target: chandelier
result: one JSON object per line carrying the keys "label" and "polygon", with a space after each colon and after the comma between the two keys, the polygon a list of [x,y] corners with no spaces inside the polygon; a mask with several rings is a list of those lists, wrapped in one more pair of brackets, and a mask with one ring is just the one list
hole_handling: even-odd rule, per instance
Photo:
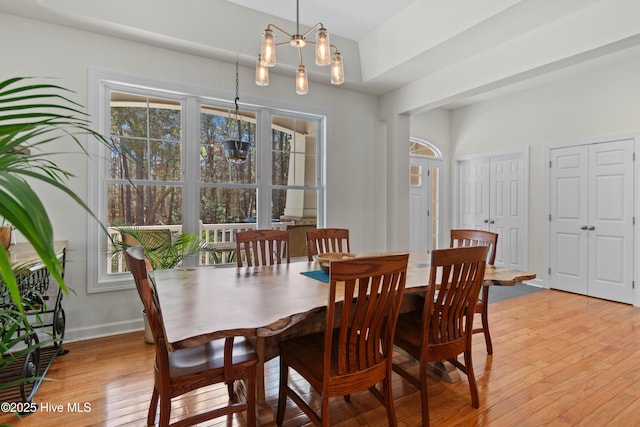
{"label": "chandelier", "polygon": [[[308,81],[306,69],[303,63],[302,50],[307,44],[315,44],[315,63],[319,66],[331,65],[331,84],[338,85],[344,83],[344,74],[342,58],[336,47],[330,44],[328,31],[321,23],[317,23],[304,34],[300,34],[299,23],[299,0],[296,0],[296,31],[293,35],[273,24],[269,24],[262,35],[263,40],[260,54],[256,63],[256,84],[260,86],[267,86],[269,82],[269,73],[268,68],[276,65],[276,47],[288,44],[298,50],[300,62],[296,72],[296,93],[301,95],[308,94]],[[286,36],[290,40],[275,44],[275,30]],[[315,30],[315,41],[307,40],[307,36]]]}

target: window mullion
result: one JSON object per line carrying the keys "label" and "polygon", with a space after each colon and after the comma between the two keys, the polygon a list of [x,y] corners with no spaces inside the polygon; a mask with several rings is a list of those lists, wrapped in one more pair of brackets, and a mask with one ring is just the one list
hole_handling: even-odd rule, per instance
{"label": "window mullion", "polygon": [[[182,212],[183,210],[183,232],[188,233],[197,234],[200,232],[199,221],[200,164],[199,160],[200,146],[200,104],[194,97],[188,97],[183,104],[183,108],[182,115],[183,119],[182,126],[182,171],[181,175],[184,183]],[[193,267],[197,266],[197,259],[193,258],[185,259],[185,267]]]}
{"label": "window mullion", "polygon": [[267,229],[271,227],[271,219],[272,177],[272,128],[271,124],[272,118],[269,110],[264,109],[257,112],[257,131],[256,152],[258,161],[257,166],[257,182],[258,186],[257,197],[257,226],[261,229]]}

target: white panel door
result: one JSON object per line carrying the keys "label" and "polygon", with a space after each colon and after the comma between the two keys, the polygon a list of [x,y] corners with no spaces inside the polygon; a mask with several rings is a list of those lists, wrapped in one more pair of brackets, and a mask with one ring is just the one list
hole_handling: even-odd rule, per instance
{"label": "white panel door", "polygon": [[550,288],[587,295],[588,290],[587,252],[588,197],[588,146],[578,146],[550,150],[551,167],[550,176],[550,234]]}
{"label": "white panel door", "polygon": [[499,233],[495,265],[523,270],[527,268],[526,227],[527,176],[525,157],[520,153],[506,155],[475,158],[459,162],[459,210],[457,227],[461,228],[493,231]]}
{"label": "white panel door", "polygon": [[438,247],[440,226],[439,215],[440,191],[440,168],[443,161],[415,156],[410,156],[410,188],[409,192],[410,202],[409,207],[410,219],[410,250],[414,252],[427,253]]}
{"label": "white panel door", "polygon": [[458,227],[468,229],[481,229],[488,230],[489,216],[489,192],[490,188],[489,173],[489,158],[481,158],[479,159],[467,160],[460,163],[459,171],[460,181],[460,219]]}
{"label": "white panel door", "polygon": [[525,204],[524,185],[524,161],[521,155],[515,155],[506,157],[490,158],[490,195],[489,230],[498,233],[499,237],[496,253],[496,265],[517,269],[523,269],[526,262],[523,258],[525,241],[524,237],[525,215],[524,208]]}
{"label": "white panel door", "polygon": [[428,176],[429,164],[429,160],[412,156],[410,159],[410,186],[409,193],[410,201],[409,205],[410,221],[410,251],[424,253],[428,253],[430,249],[429,238],[430,210],[429,212],[431,195]]}
{"label": "white panel door", "polygon": [[550,192],[550,287],[558,289],[625,303],[632,303],[633,271],[633,140],[618,141],[554,149],[550,150],[551,167],[550,180],[551,187]]}
{"label": "white panel door", "polygon": [[633,141],[626,140],[607,143],[594,144],[589,147],[589,222],[588,227],[589,255],[589,295],[596,297],[632,304],[633,262]]}

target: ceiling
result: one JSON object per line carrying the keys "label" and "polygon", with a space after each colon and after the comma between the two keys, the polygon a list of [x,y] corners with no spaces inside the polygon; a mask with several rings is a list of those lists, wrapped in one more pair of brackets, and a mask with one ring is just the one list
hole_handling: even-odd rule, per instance
{"label": "ceiling", "polygon": [[[331,33],[357,42],[414,0],[301,0],[299,11],[299,23],[309,28],[320,21]],[[233,3],[294,22],[296,22],[296,1],[292,0],[226,0]]]}
{"label": "ceiling", "polygon": [[[331,33],[331,42],[341,51],[345,65],[345,88],[388,98],[403,97],[403,111],[411,112],[440,107],[450,108],[523,87],[560,74],[566,76],[594,63],[600,64],[640,48],[640,1],[634,0],[301,0],[299,13],[301,27],[309,28],[320,21]],[[242,66],[253,67],[259,50],[260,35],[268,24],[275,24],[293,33],[296,25],[296,2],[292,0],[190,0],[186,2],[171,0],[112,0],[105,2],[78,0],[0,0],[0,12],[12,14],[180,51],[232,63],[238,58]],[[290,76],[300,62],[296,50],[283,47],[278,50],[278,65],[269,72]],[[310,81],[328,84],[328,70],[314,66],[312,58],[305,57]]]}

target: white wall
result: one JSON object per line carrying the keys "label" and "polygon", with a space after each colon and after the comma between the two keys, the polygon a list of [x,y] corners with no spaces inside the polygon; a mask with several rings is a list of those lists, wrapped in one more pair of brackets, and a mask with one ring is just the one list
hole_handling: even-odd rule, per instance
{"label": "white wall", "polygon": [[441,177],[441,211],[440,213],[442,234],[440,243],[442,247],[449,247],[449,236],[448,231],[451,227],[452,214],[451,210],[452,202],[451,186],[452,178],[449,173],[452,169],[452,165],[450,123],[451,114],[448,110],[440,108],[426,112],[412,115],[410,119],[410,136],[427,141],[433,144],[440,149],[443,157],[443,173]]}
{"label": "white wall", "polygon": [[[18,76],[50,76],[58,79],[56,83],[75,91],[74,99],[87,106],[87,82],[88,67],[95,67],[167,81],[176,82],[228,93],[228,99],[233,101],[235,85],[234,65],[215,61],[203,57],[26,19],[0,13],[0,39],[5,40],[0,79]],[[301,110],[326,111],[329,116],[327,158],[327,225],[351,228],[354,251],[376,251],[385,249],[378,233],[385,234],[383,217],[375,212],[387,208],[372,184],[377,178],[378,169],[385,164],[376,163],[374,144],[380,140],[377,118],[378,102],[376,97],[310,82],[310,94],[302,98],[295,94],[292,76],[271,75],[271,85],[266,88],[257,87],[253,82],[254,69],[240,68],[240,98],[265,105],[286,106]],[[86,294],[87,227],[88,215],[64,196],[44,189],[39,192],[50,212],[57,239],[69,240],[69,250],[66,281],[75,292],[64,298],[67,322],[66,337],[72,340],[142,328],[140,304],[134,290]],[[91,171],[83,154],[71,142],[50,147],[51,151],[68,153],[54,158],[61,166],[75,174],[69,185],[79,196],[87,195],[86,179]]]}
{"label": "white wall", "polygon": [[529,269],[537,273],[539,279],[544,278],[545,256],[545,198],[547,194],[544,182],[546,172],[544,158],[545,145],[553,145],[570,142],[592,140],[596,138],[638,133],[640,129],[640,51],[635,48],[607,63],[599,61],[570,76],[561,77],[523,91],[455,110],[451,114],[451,153],[454,158],[466,154],[518,151],[530,147],[529,252]]}

